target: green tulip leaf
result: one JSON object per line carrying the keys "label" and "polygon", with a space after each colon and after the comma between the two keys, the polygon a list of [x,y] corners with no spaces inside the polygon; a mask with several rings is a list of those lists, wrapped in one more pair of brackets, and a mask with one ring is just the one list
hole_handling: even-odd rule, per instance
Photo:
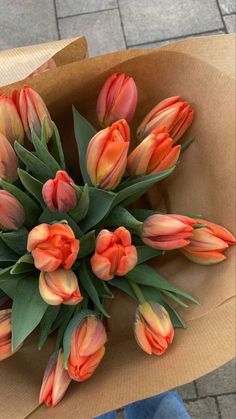
{"label": "green tulip leaf", "polygon": [[77,185],[73,185],[77,193],[77,197],[78,201],[76,207],[69,212],[69,215],[78,223],[82,220],[84,219],[87,214],[89,207],[89,188],[87,184],[86,183],[81,192],[81,190]]}
{"label": "green tulip leaf", "polygon": [[72,229],[76,237],[76,238],[80,238],[83,234],[79,227],[73,219],[67,214],[61,213],[58,211],[52,211],[47,208],[44,209],[46,210],[44,210],[39,218],[39,223],[45,223],[49,224],[57,222],[61,222],[64,221],[68,223],[68,224]]}
{"label": "green tulip leaf", "polygon": [[51,141],[52,141],[52,151],[51,153],[54,158],[58,163],[63,170],[65,170],[65,159],[63,150],[60,138],[60,135],[57,128],[56,124],[53,122],[52,121],[53,129],[53,133]]}
{"label": "green tulip leaf", "polygon": [[33,130],[32,135],[32,140],[37,156],[47,167],[50,172],[50,175],[53,179],[55,176],[57,171],[62,169],[61,168],[61,167],[48,150],[47,146],[41,141],[35,133]]}
{"label": "green tulip leaf", "polygon": [[45,182],[50,178],[52,177],[52,172],[50,168],[35,155],[30,151],[29,151],[20,144],[16,141],[14,145],[16,153],[21,161],[22,161],[34,176],[39,180],[44,183]]}
{"label": "green tulip leaf", "polygon": [[[0,232],[0,237],[9,248],[19,255],[23,255],[27,251],[27,247],[28,231],[25,227],[22,227],[16,231],[8,232]],[[0,245],[0,255],[1,253],[1,243]]]}
{"label": "green tulip leaf", "polygon": [[41,350],[45,343],[49,334],[51,333],[51,329],[54,322],[60,310],[60,305],[56,306],[48,306],[45,313],[44,314],[40,323],[40,331],[38,343],[38,348]]}
{"label": "green tulip leaf", "polygon": [[82,259],[89,255],[94,249],[95,247],[95,240],[96,242],[95,234],[95,230],[93,230],[84,235],[80,238],[80,248],[78,256],[78,259]]}
{"label": "green tulip leaf", "polygon": [[164,254],[165,252],[162,250],[154,249],[149,247],[145,245],[141,245],[143,246],[136,246],[137,251],[138,255],[138,264],[141,264],[153,258]]}
{"label": "green tulip leaf", "polygon": [[91,187],[89,189],[89,206],[88,211],[86,216],[83,220],[80,225],[83,231],[86,232],[92,228],[100,222],[109,212],[116,196],[114,193],[95,188]]}
{"label": "green tulip leaf", "polygon": [[[5,242],[3,241],[2,236],[3,233],[1,233],[0,236],[0,263],[5,262],[16,262],[19,257],[19,255],[9,248]],[[0,277],[1,279],[1,274]]]}
{"label": "green tulip leaf", "polygon": [[43,183],[38,180],[22,169],[18,169],[18,174],[21,181],[21,182],[25,188],[39,203],[42,207],[43,208],[45,208],[45,204],[43,199],[42,197],[42,193]]}
{"label": "green tulip leaf", "polygon": [[127,280],[123,277],[115,277],[115,278],[109,281],[109,285],[110,285],[121,290],[135,300],[137,300],[137,299]]}

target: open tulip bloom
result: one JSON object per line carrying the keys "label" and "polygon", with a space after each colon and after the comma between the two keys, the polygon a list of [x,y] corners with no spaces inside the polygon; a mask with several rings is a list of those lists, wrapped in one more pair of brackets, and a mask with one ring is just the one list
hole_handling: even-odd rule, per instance
{"label": "open tulip bloom", "polygon": [[[70,173],[64,154],[59,133],[42,98],[32,88],[25,86],[20,92],[15,91],[11,97],[0,95],[0,303],[5,302],[5,307],[0,308],[0,361],[8,358],[21,348],[25,340],[35,329],[39,328],[38,349],[42,348],[50,334],[56,335],[55,348],[44,374],[39,401],[53,407],[60,401],[72,380],[80,382],[87,380],[94,374],[106,353],[107,333],[103,319],[110,316],[105,300],[114,298],[116,287],[137,301],[137,310],[134,314],[134,336],[140,348],[149,355],[163,355],[174,342],[174,327],[187,327],[176,310],[178,306],[187,307],[187,303],[198,304],[194,297],[177,288],[148,264],[152,258],[162,258],[165,253],[173,251],[195,263],[209,265],[221,262],[227,257],[227,248],[236,242],[234,236],[226,229],[205,219],[179,214],[164,214],[159,211],[140,207],[137,202],[152,186],[175,173],[176,166],[184,163],[179,160],[189,141],[176,144],[185,133],[192,121],[194,113],[189,104],[176,96],[164,99],[144,118],[138,129],[137,139],[130,137],[130,124],[136,108],[138,90],[134,80],[126,74],[115,74],[110,76],[101,88],[95,112],[103,129],[97,130],[74,108],[74,122],[79,164],[77,173]],[[32,143],[30,151],[23,145],[26,138]]]}

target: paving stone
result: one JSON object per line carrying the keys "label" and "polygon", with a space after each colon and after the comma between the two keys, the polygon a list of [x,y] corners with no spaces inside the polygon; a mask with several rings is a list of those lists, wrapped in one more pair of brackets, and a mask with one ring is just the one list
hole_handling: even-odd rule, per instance
{"label": "paving stone", "polygon": [[119,0],[120,8],[128,45],[132,45],[157,41],[174,37],[179,36],[189,35],[206,31],[211,31],[224,28],[221,17],[215,0],[209,0],[205,1],[199,0],[172,0]]}
{"label": "paving stone", "polygon": [[224,16],[224,20],[226,27],[228,33],[235,33],[236,31],[236,14],[234,14],[230,15]]}
{"label": "paving stone", "polygon": [[203,377],[197,380],[196,381],[197,388],[199,396],[220,395],[226,393],[232,393],[236,391],[236,370],[235,372],[236,364],[234,359],[222,367]]}
{"label": "paving stone", "polygon": [[195,388],[194,383],[192,382],[179,387],[175,389],[182,398],[184,400],[192,399],[197,398],[197,396]]}
{"label": "paving stone", "polygon": [[215,399],[211,397],[207,397],[207,398],[185,403],[186,408],[188,412],[191,417],[191,419],[218,419],[219,417],[216,404]]}
{"label": "paving stone", "polygon": [[235,419],[236,417],[236,394],[232,394],[234,395],[218,396],[217,399],[218,401],[221,414],[221,419]]}
{"label": "paving stone", "polygon": [[75,15],[85,13],[97,11],[101,11],[105,9],[117,8],[117,0],[75,0],[56,0],[56,4],[57,14],[58,17],[62,17]]}
{"label": "paving stone", "polygon": [[26,45],[36,44],[58,39],[57,27],[53,0],[24,0],[26,1],[18,0],[2,0],[0,3],[0,49],[6,49]]}
{"label": "paving stone", "polygon": [[223,15],[226,14],[236,13],[236,1],[234,0],[219,0],[219,4]]}
{"label": "paving stone", "polygon": [[114,9],[114,10],[82,15],[60,19],[58,20],[61,37],[66,38],[73,37],[81,35],[85,35],[88,41],[90,55],[92,56],[126,48],[122,31],[119,14],[118,10]]}

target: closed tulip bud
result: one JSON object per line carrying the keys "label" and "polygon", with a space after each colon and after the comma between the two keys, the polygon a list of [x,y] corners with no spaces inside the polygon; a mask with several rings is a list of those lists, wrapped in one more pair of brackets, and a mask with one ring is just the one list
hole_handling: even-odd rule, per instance
{"label": "closed tulip bud", "polygon": [[15,197],[15,196],[8,192],[4,190],[0,190],[0,230],[6,230],[4,231],[13,230],[17,230],[23,225],[25,218],[25,213],[23,207],[20,203]]}
{"label": "closed tulip bud", "polygon": [[105,344],[107,340],[107,337],[105,329],[101,321],[93,316],[89,316],[78,325],[72,334],[70,354],[67,365],[69,375],[71,379],[81,382],[90,378],[100,363],[105,353]]}
{"label": "closed tulip bud", "polygon": [[100,123],[102,127],[108,126],[120,119],[126,119],[129,123],[132,119],[136,109],[137,103],[137,88],[133,78],[128,76],[123,73],[114,73],[107,79],[100,92],[98,97],[97,106],[97,116]]}
{"label": "closed tulip bud", "polygon": [[0,133],[0,178],[7,181],[11,183],[15,182],[18,177],[17,168],[18,170],[18,161],[15,153],[13,148],[10,143],[5,136]]}
{"label": "closed tulip bud", "polygon": [[63,353],[60,351],[52,354],[50,358],[44,374],[39,399],[39,404],[45,403],[49,407],[53,407],[57,405],[63,397],[71,381],[67,371],[63,367]]}
{"label": "closed tulip bud", "polygon": [[13,92],[13,99],[15,103],[20,114],[23,125],[27,138],[31,141],[31,133],[33,129],[40,139],[43,122],[45,125],[46,138],[47,142],[52,136],[53,130],[51,118],[45,103],[40,95],[34,90],[27,86],[24,86],[20,92]]}
{"label": "closed tulip bud", "polygon": [[163,306],[155,302],[145,302],[140,304],[136,312],[135,324],[134,327],[136,340],[139,345],[147,354],[151,355],[153,354],[159,356],[163,354],[167,350],[168,346],[172,343],[174,335],[174,329],[172,324],[168,313]]}
{"label": "closed tulip bud", "polygon": [[[5,359],[11,356],[15,351],[13,352],[11,348],[12,346],[12,336],[11,315],[11,309],[0,310],[0,361]],[[18,347],[17,350],[19,349]]]}
{"label": "closed tulip bud", "polygon": [[69,270],[59,269],[52,272],[41,272],[39,279],[39,289],[41,296],[46,303],[50,305],[61,305],[59,304],[73,305],[77,304],[83,300],[78,284],[77,278],[73,271]]}
{"label": "closed tulip bud", "polygon": [[12,145],[17,141],[22,144],[24,140],[24,131],[22,123],[16,107],[11,97],[10,97],[5,94],[0,94],[0,133],[4,135]]}
{"label": "closed tulip bud", "polygon": [[65,213],[76,207],[77,201],[77,197],[76,192],[72,185],[74,184],[73,180],[69,176],[66,171],[59,170],[61,171],[57,171],[56,175],[54,179],[50,179],[43,185],[42,192],[43,199],[47,206],[51,211],[59,211]]}
{"label": "closed tulip bud", "polygon": [[104,229],[99,232],[96,242],[95,252],[91,259],[91,266],[94,273],[97,277],[103,280],[109,280],[113,279],[115,275],[122,276],[134,268],[137,263],[137,252],[136,247],[132,245],[132,240],[130,232],[125,227],[120,227],[113,232]]}
{"label": "closed tulip bud", "polygon": [[170,135],[174,142],[178,141],[188,128],[192,122],[194,115],[194,113],[190,106],[187,102],[182,102],[179,96],[175,96],[170,98],[169,98],[162,101],[151,110],[146,116],[138,128],[137,133],[140,138],[144,138],[155,130],[159,130],[161,127],[165,127],[168,131]]}
{"label": "closed tulip bud", "polygon": [[189,244],[180,251],[187,257],[187,258],[196,263],[204,265],[210,265],[218,263],[226,259],[226,257],[223,253],[229,246],[236,243],[235,237],[226,229],[218,225],[202,219],[195,219],[196,223],[203,224],[207,226],[200,228],[194,230]]}
{"label": "closed tulip bud", "polygon": [[80,242],[75,236],[73,230],[66,224],[56,223],[51,225],[47,224],[41,224],[35,227],[29,232],[27,244],[27,250],[32,253],[35,265],[37,269],[43,272],[51,272],[55,271],[60,267],[61,267],[67,270],[71,268],[75,261],[79,252]]}
{"label": "closed tulip bud", "polygon": [[125,120],[121,120],[114,123],[112,126],[98,132],[91,140],[88,147],[86,159],[87,161],[87,171],[94,186],[96,186],[106,190],[110,190],[115,189],[117,185],[118,185],[125,170],[127,162],[127,155],[130,142],[130,132],[129,127]]}
{"label": "closed tulip bud", "polygon": [[181,149],[181,146],[179,145],[173,147],[174,142],[165,131],[157,134],[151,134],[142,141],[131,153],[128,158],[128,162],[127,169],[130,174],[134,176],[152,174],[161,172],[170,168],[175,165],[179,157]]}
{"label": "closed tulip bud", "polygon": [[196,221],[188,217],[172,214],[165,215],[163,214],[156,214],[147,218],[144,222],[142,228],[142,239],[144,243],[153,248],[165,250],[171,250],[181,248],[185,246],[190,243],[190,238],[193,233],[193,228],[196,223]]}

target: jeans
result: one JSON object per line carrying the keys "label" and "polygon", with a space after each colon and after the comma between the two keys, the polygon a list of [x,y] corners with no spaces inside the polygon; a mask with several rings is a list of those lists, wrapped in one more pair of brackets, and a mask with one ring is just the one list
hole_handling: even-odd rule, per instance
{"label": "jeans", "polygon": [[[170,391],[144,400],[133,403],[129,405],[124,408],[124,418],[127,419],[191,419],[185,408],[184,404],[180,396],[174,391]],[[113,411],[94,418],[97,419],[117,419],[117,411]]]}

